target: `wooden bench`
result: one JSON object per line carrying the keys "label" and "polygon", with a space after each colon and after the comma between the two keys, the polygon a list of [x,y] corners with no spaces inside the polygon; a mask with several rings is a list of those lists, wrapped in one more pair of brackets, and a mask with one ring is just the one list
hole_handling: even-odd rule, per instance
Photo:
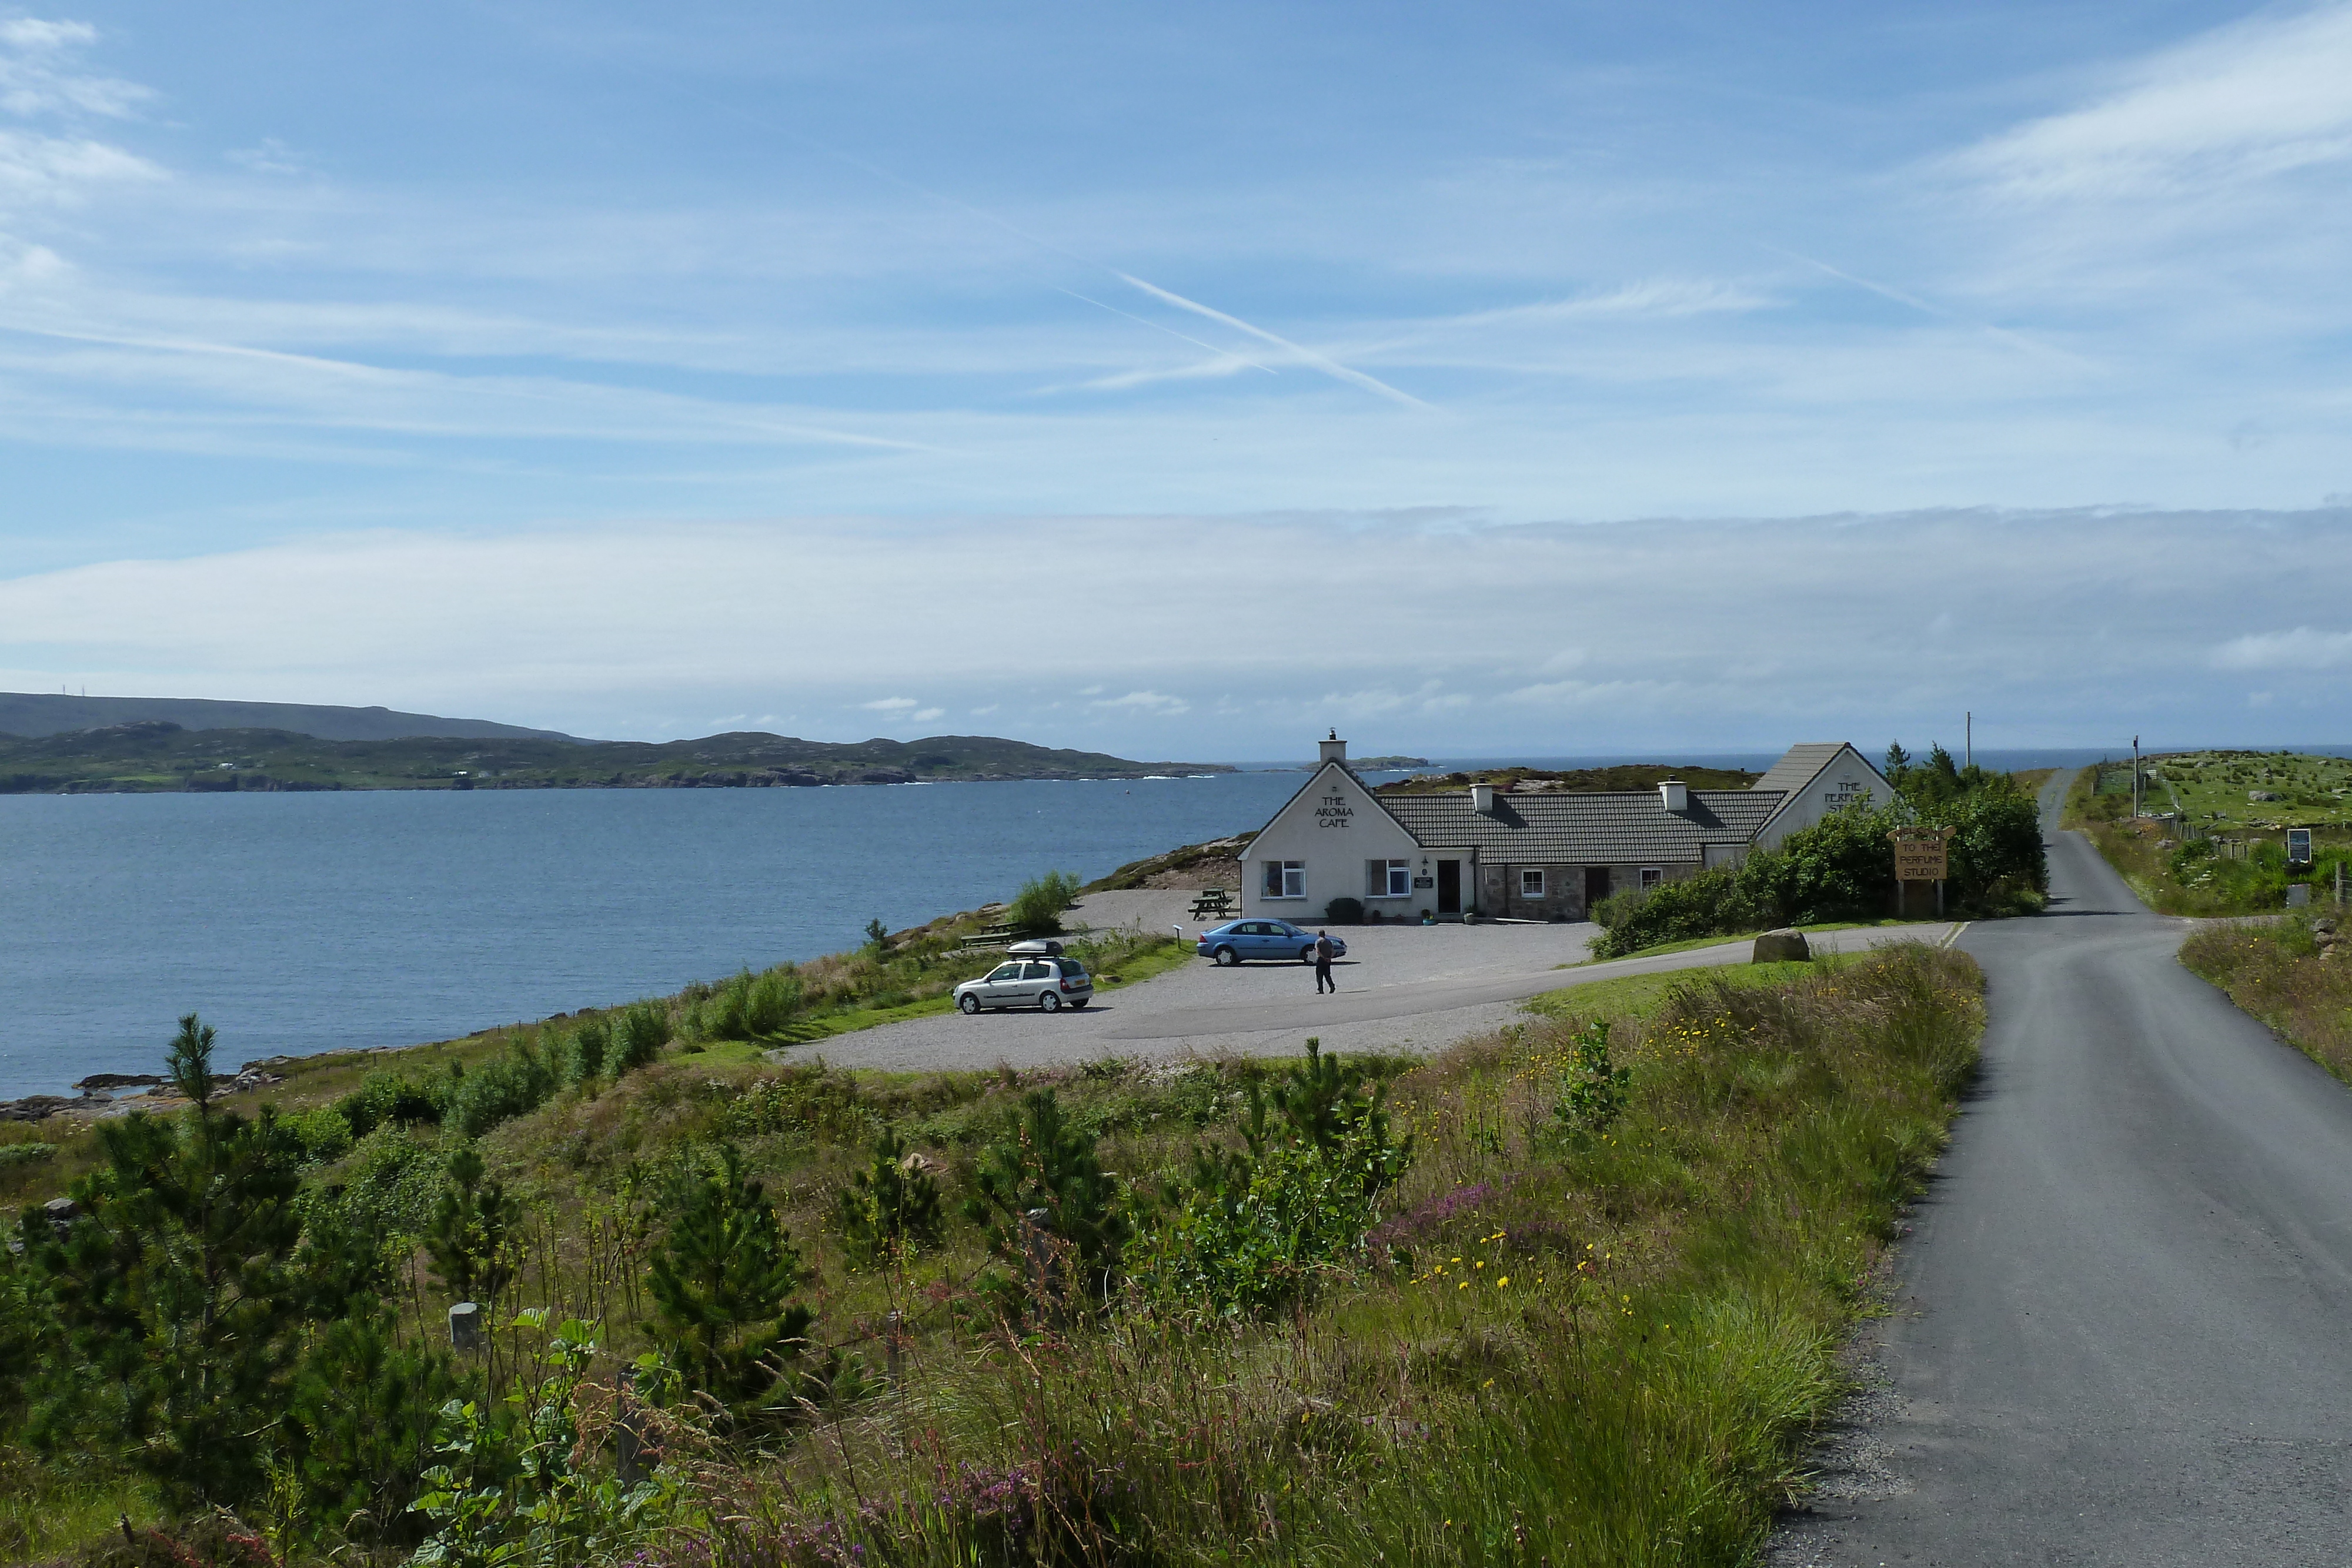
{"label": "wooden bench", "polygon": [[960,940],[960,948],[966,951],[1005,947],[1015,936],[1014,929],[1009,925],[1000,925],[988,928],[979,933],[967,935]]}
{"label": "wooden bench", "polygon": [[1221,887],[1202,890],[1194,898],[1191,909],[1191,916],[1196,923],[1209,916],[1225,917],[1234,913],[1232,890]]}

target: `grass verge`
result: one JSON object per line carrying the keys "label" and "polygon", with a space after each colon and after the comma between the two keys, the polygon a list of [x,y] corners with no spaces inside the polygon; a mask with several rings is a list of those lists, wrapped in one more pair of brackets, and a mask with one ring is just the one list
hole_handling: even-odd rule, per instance
{"label": "grass verge", "polygon": [[2352,960],[2332,955],[2337,945],[2329,917],[2294,916],[2279,920],[2218,925],[2199,931],[2184,944],[2179,956],[2184,966],[2223,990],[2242,1009],[2261,1021],[2346,1083],[2352,1084]]}
{"label": "grass verge", "polygon": [[[1657,956],[1750,940],[1763,933],[1761,928],[1754,931],[1695,937],[1653,945],[1611,958],[1591,958],[1573,965],[1561,965],[1560,968],[1577,968],[1597,964],[1619,962],[1628,958]],[[1814,923],[1789,927],[1807,934],[1924,924],[1916,921],[1890,917],[1874,920]]]}

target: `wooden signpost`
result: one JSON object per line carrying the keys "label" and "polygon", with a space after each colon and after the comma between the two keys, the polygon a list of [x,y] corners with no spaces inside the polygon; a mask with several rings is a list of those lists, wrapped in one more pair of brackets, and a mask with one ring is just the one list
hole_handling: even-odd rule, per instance
{"label": "wooden signpost", "polygon": [[1935,885],[1936,915],[1940,919],[1943,914],[1944,888],[1948,868],[1948,842],[1957,829],[1925,827],[1895,828],[1888,835],[1894,845],[1900,914],[1908,915],[1908,885],[1915,882],[1932,882]]}

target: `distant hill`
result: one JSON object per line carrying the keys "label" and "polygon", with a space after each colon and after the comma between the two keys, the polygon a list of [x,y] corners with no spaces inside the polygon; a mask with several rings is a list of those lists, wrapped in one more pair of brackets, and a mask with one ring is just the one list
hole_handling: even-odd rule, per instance
{"label": "distant hill", "polygon": [[472,719],[450,718],[371,707],[143,697],[80,697],[63,695],[0,693],[0,736],[33,737],[143,722],[163,721],[190,731],[267,729],[331,740],[385,740],[413,737],[490,737],[569,741],[575,738],[557,732]]}
{"label": "distant hill", "polygon": [[936,737],[906,743],[882,738],[849,744],[814,742],[753,731],[670,743],[584,742],[569,738],[415,737],[332,741],[276,728],[192,729],[155,719],[33,737],[0,737],[0,793],[456,789],[775,787],[965,780],[1106,779],[1233,771],[1220,764],[1144,762],[985,737]]}

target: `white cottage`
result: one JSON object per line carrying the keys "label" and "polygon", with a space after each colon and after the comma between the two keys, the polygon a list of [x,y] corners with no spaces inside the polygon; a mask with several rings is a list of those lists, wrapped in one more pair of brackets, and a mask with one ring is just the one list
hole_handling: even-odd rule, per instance
{"label": "white cottage", "polygon": [[1320,744],[1320,764],[1309,781],[1279,810],[1243,853],[1242,914],[1314,923],[1340,896],[1355,898],[1385,919],[1472,913],[1496,918],[1579,920],[1612,892],[1649,887],[1743,859],[1752,848],[1772,846],[1845,803],[1892,800],[1893,787],[1850,743],[1799,744],[1747,789],[1699,790],[1670,779],[1653,791],[1575,794],[1510,794],[1481,784],[1457,793],[1380,797],[1347,767],[1345,743],[1334,735]]}

